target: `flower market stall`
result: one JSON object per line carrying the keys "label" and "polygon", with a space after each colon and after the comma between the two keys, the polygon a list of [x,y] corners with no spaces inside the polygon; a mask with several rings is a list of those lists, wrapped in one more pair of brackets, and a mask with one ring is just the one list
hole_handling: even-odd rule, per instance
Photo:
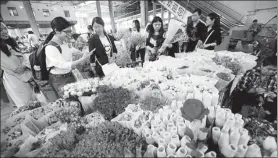
{"label": "flower market stall", "polygon": [[64,97],[48,104],[37,102],[32,102],[12,113],[4,128],[5,137],[1,140],[1,155],[5,157],[103,157],[226,157],[277,157],[277,128],[273,125],[267,123],[268,132],[261,131],[261,136],[254,133],[254,125],[240,114],[233,114],[230,109],[221,107],[221,97],[220,91],[233,81],[236,76],[241,75],[256,65],[255,57],[241,52],[207,52],[199,49],[196,53],[182,54],[177,58],[162,56],[157,61],[145,63],[143,67],[127,68],[120,68],[112,64],[105,66],[106,75],[103,79],[97,78],[84,79],[64,86]]}

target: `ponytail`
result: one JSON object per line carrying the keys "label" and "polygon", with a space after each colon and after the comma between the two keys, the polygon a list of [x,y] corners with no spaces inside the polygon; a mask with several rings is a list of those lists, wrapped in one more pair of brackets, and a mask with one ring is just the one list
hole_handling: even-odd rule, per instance
{"label": "ponytail", "polygon": [[52,31],[47,37],[44,42],[43,45],[47,44],[54,36],[56,34],[55,31]]}

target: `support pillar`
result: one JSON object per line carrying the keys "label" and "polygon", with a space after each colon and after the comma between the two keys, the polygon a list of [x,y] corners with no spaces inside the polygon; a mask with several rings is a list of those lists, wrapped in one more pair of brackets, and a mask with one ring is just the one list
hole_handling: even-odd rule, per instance
{"label": "support pillar", "polygon": [[22,1],[27,15],[29,22],[31,26],[32,30],[36,36],[40,37],[40,35],[37,23],[35,19],[35,17],[32,9],[31,4],[29,0],[25,0],[27,1]]}
{"label": "support pillar", "polygon": [[164,13],[165,11],[163,6],[161,6],[161,18],[164,22]]}
{"label": "support pillar", "polygon": [[157,3],[153,2],[153,15],[155,18],[156,14],[156,4]]}
{"label": "support pillar", "polygon": [[143,27],[147,27],[146,26],[148,22],[148,1],[140,1],[140,5],[141,15],[141,24]]}
{"label": "support pillar", "polygon": [[98,0],[96,0],[96,4],[98,16],[101,17],[102,17],[101,12],[100,1]]}
{"label": "support pillar", "polygon": [[108,1],[109,10],[110,18],[112,29],[112,33],[115,33],[116,31],[115,23],[114,18],[113,4],[112,1]]}

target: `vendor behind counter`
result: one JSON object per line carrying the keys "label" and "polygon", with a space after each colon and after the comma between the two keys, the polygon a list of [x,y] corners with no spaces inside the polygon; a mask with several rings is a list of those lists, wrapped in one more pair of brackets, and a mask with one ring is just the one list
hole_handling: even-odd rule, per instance
{"label": "vendor behind counter", "polygon": [[242,112],[242,106],[248,106],[252,107],[257,106],[262,106],[266,113],[265,119],[269,121],[274,121],[277,117],[277,58],[276,53],[271,56],[265,59],[261,67],[258,66],[251,70],[247,71],[239,82],[235,89],[232,93],[229,104],[232,108],[232,113],[238,113]]}

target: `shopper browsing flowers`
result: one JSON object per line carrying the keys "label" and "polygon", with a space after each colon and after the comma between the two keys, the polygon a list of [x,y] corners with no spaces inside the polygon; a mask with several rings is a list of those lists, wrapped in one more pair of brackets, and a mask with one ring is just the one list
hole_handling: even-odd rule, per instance
{"label": "shopper browsing flowers", "polygon": [[57,17],[52,20],[50,24],[53,30],[48,36],[44,43],[48,45],[45,48],[45,56],[46,64],[42,67],[46,67],[43,69],[48,69],[45,73],[49,72],[49,83],[55,92],[57,96],[58,97],[62,97],[63,93],[62,89],[66,84],[71,83],[75,81],[75,79],[71,71],[72,69],[73,68],[84,61],[88,59],[88,58],[92,53],[93,52],[83,54],[82,58],[79,59],[75,61],[72,61],[72,52],[71,48],[69,48],[68,44],[64,43],[71,37],[72,32],[70,23],[65,19],[62,17]]}
{"label": "shopper browsing flowers", "polygon": [[103,71],[101,67],[103,65],[109,63],[110,60],[112,60],[112,57],[115,57],[115,53],[117,53],[117,49],[114,42],[115,40],[116,39],[112,36],[107,34],[104,29],[105,24],[104,23],[103,19],[100,17],[95,17],[92,22],[92,26],[96,33],[90,38],[89,43],[89,51],[91,51],[94,49],[95,49],[95,53],[92,54],[90,58],[90,62],[93,64],[91,64],[95,71],[94,74],[94,76],[98,76],[103,77],[104,75]]}

